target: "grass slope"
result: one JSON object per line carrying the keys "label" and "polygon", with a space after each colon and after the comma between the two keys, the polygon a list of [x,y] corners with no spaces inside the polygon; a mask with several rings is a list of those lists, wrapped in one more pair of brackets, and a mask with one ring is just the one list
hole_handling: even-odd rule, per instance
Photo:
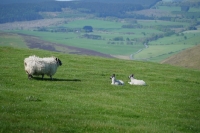
{"label": "grass slope", "polygon": [[[116,59],[109,59],[97,57],[71,55],[44,51],[28,50],[18,49],[7,47],[0,47],[0,76],[0,132],[18,132],[22,133],[33,132],[94,132],[98,133],[107,132],[168,132],[200,132],[200,71],[176,67],[154,63],[141,62],[135,61],[128,61]],[[54,81],[50,81],[46,76],[44,81],[37,77],[29,81],[24,71],[23,62],[24,58],[33,54],[40,56],[55,56],[61,59],[63,65],[58,70],[54,77]],[[135,73],[136,78],[145,80],[148,86],[131,86],[127,84],[127,78],[130,73]],[[126,84],[123,86],[112,86],[109,78],[114,72],[118,79],[124,80]]]}
{"label": "grass slope", "polygon": [[185,67],[189,68],[200,69],[200,59],[199,61],[200,52],[199,54],[200,49],[200,45],[198,45],[194,47],[183,51],[184,52],[180,52],[180,53],[168,58],[169,59],[164,60],[162,63],[166,64],[170,64],[172,65]]}
{"label": "grass slope", "polygon": [[1,32],[0,33],[0,46],[7,46],[21,48],[27,48],[27,47],[22,37],[16,34]]}

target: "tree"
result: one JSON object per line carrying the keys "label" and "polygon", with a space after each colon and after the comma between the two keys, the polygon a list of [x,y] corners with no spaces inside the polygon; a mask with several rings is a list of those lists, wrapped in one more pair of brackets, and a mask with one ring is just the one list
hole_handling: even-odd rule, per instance
{"label": "tree", "polygon": [[188,12],[188,11],[190,7],[188,6],[181,6],[181,11]]}
{"label": "tree", "polygon": [[93,32],[93,27],[91,26],[84,26],[83,28],[85,32]]}

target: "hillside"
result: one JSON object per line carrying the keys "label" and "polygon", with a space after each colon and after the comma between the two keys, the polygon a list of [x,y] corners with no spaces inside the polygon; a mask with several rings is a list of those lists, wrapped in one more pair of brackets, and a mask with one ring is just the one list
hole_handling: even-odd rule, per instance
{"label": "hillside", "polygon": [[37,3],[47,1],[55,1],[53,0],[33,0],[35,1],[29,0],[16,0],[18,1],[14,0],[1,0],[0,3],[1,4],[7,4],[20,3]]}
{"label": "hillside", "polygon": [[177,66],[183,66],[181,67],[191,68],[200,69],[200,58],[199,60],[200,54],[200,45],[198,45],[194,47],[183,51],[171,57],[170,57],[162,62],[164,64],[169,64]]}
{"label": "hillside", "polygon": [[[22,133],[33,132],[46,132],[50,133],[61,132],[77,132],[98,133],[107,132],[111,133],[134,132],[140,133],[147,132],[167,132],[192,133],[200,132],[200,105],[199,107],[200,99],[200,71],[154,63],[104,58],[88,56],[82,56],[59,53],[39,50],[21,49],[6,47],[0,47],[0,76],[0,126],[1,132],[18,132]],[[53,56],[57,57],[62,61],[63,65],[57,69],[57,73],[53,76],[54,80],[50,81],[46,75],[44,80],[38,77],[28,80],[24,70],[23,61],[25,57],[35,54],[42,57],[47,56]],[[148,84],[145,86],[129,86],[127,77],[134,72],[136,79],[142,79]],[[112,86],[109,78],[114,72],[117,77],[125,82],[125,86]]]}

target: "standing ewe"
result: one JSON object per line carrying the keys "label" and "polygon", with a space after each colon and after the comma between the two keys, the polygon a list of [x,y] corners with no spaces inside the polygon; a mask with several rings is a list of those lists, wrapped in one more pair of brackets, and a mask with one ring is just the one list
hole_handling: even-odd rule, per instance
{"label": "standing ewe", "polygon": [[50,77],[52,81],[52,76],[56,73],[57,67],[62,65],[61,59],[60,61],[58,58],[52,57],[40,58],[34,55],[33,56],[29,56],[29,57],[24,59],[24,64],[26,73],[28,74],[28,78],[30,79],[34,76],[31,75],[42,75],[42,80],[45,74],[49,76],[50,76]]}
{"label": "standing ewe", "polygon": [[132,81],[127,83],[130,83],[128,84],[135,85],[146,85],[146,83],[142,80],[140,80],[134,79],[134,75],[132,73],[129,77],[129,79]]}
{"label": "standing ewe", "polygon": [[109,78],[112,79],[112,83],[110,84],[115,85],[124,85],[124,82],[121,80],[116,80],[115,78],[115,74],[114,74]]}

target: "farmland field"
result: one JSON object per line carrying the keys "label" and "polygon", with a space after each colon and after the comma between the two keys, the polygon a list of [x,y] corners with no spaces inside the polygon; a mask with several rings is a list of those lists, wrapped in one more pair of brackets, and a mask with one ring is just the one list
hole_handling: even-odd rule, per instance
{"label": "farmland field", "polygon": [[150,42],[150,45],[168,45],[172,44],[187,45],[195,45],[199,44],[200,39],[199,41],[199,39],[200,31],[188,31],[186,32],[182,32],[185,34],[181,35],[175,35],[168,37],[162,38],[155,41]]}
{"label": "farmland field", "polygon": [[138,20],[138,23],[144,26],[172,26],[176,25],[177,26],[181,26],[186,27],[184,26],[189,26],[189,23],[183,22],[172,22],[168,21],[156,20]]}
{"label": "farmland field", "polygon": [[[127,59],[131,55],[146,47],[139,41],[152,36],[153,35],[157,35],[165,33],[155,28],[157,26],[171,26],[175,25],[180,27],[184,27],[188,26],[188,23],[182,22],[176,22],[158,21],[152,20],[154,21],[144,20],[138,20],[136,24],[144,27],[142,28],[122,28],[122,26],[130,24],[129,20],[127,21],[116,22],[97,19],[81,19],[77,20],[71,21],[65,24],[61,24],[57,26],[53,26],[45,27],[46,31],[28,30],[12,30],[12,32],[26,34],[38,37],[40,39],[51,42],[65,45],[78,47],[97,51],[102,53],[111,55],[116,56],[127,56]],[[135,59],[146,58],[150,61],[156,61],[152,58],[157,58],[156,63],[170,56],[175,53],[198,44],[199,40],[198,36],[198,32],[196,33],[185,33],[177,35],[168,36],[154,41],[151,41],[147,44],[151,46],[134,56]],[[93,33],[86,33],[82,32],[82,28],[87,25],[93,26]],[[101,37],[100,39],[89,39],[84,37],[85,34],[92,35],[97,35]],[[58,29],[63,29],[61,28],[74,30],[71,32],[53,32]],[[163,49],[167,48],[163,54],[155,49]],[[117,41],[113,40],[117,37],[120,37],[124,40]],[[178,46],[174,49],[173,45]],[[157,45],[152,47],[151,45]],[[159,48],[154,48],[157,46]]]}
{"label": "farmland field", "polygon": [[[149,47],[145,49],[141,52],[135,55],[134,54],[134,59],[139,60],[148,60],[146,61],[151,60],[158,61],[166,58],[170,56],[169,55],[177,54],[179,52],[183,50],[191,47],[191,45],[150,45]],[[158,59],[160,60],[157,60]]]}
{"label": "farmland field", "polygon": [[169,11],[167,12],[177,11],[181,11],[181,7],[179,6],[169,6],[171,7],[167,6],[159,6],[158,9],[160,10]]}
{"label": "farmland field", "polygon": [[81,30],[84,26],[89,25],[93,27],[94,29],[98,28],[96,29],[100,28],[105,29],[116,29],[121,28],[122,24],[122,23],[115,22],[109,21],[100,20],[96,19],[82,19],[84,20],[79,20],[71,22],[67,23],[69,24],[62,25],[62,26],[70,28],[81,28]]}
{"label": "farmland field", "polygon": [[[189,15],[196,14],[195,19],[187,18],[191,16],[184,16],[185,13],[180,10],[182,10],[181,6],[171,5],[173,6],[163,5],[159,2],[155,6],[149,9],[141,10],[134,12],[130,11],[126,12],[130,15],[134,13],[150,17],[151,19],[146,18],[142,19],[129,18],[105,17],[95,17],[95,15],[80,11],[84,9],[78,9],[76,10],[68,8],[63,8],[61,12],[43,12],[39,13],[45,18],[43,20],[19,22],[15,22],[6,24],[0,24],[3,32],[17,33],[21,34],[30,35],[47,42],[61,45],[87,49],[99,52],[104,54],[111,55],[118,58],[122,57],[127,59],[146,60],[155,62],[159,62],[181,51],[194,46],[200,44],[199,20],[198,16],[199,8],[194,6],[190,7],[187,13]],[[88,32],[84,30],[85,26],[92,26],[92,32]],[[55,45],[55,50],[65,52],[65,50]],[[164,17],[163,19],[159,19],[159,17]],[[66,49],[70,54],[70,50]],[[28,47],[23,45],[21,46]]]}

